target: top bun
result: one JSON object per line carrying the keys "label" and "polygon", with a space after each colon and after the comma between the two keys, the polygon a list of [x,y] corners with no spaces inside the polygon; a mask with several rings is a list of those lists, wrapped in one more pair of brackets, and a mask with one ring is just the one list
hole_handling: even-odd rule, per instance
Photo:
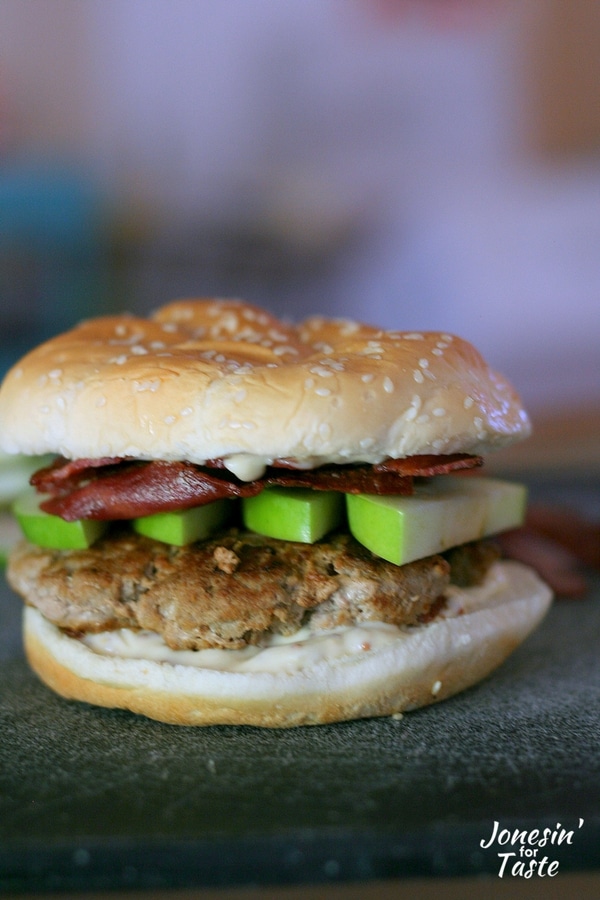
{"label": "top bun", "polygon": [[325,463],[376,462],[418,454],[483,453],[529,434],[529,421],[513,388],[489,367],[471,344],[445,333],[385,331],[351,321],[312,317],[297,325],[286,324],[261,309],[237,300],[191,299],[170,303],[148,319],[124,315],[92,319],[34,349],[10,370],[0,390],[0,446],[5,452],[32,454],[56,453],[68,458],[126,457],[204,462],[215,459],[269,461],[289,457],[305,468]]}

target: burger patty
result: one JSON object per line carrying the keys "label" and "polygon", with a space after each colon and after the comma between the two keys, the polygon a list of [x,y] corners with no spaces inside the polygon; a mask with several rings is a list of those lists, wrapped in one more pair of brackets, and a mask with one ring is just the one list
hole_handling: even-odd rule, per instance
{"label": "burger patty", "polygon": [[[201,649],[211,647],[235,649],[259,642],[265,631],[289,636],[305,624],[316,630],[374,620],[400,625],[412,625],[436,615],[451,577],[451,563],[437,555],[399,567],[376,557],[347,534],[334,534],[312,545],[275,540],[234,528],[211,539],[183,547],[169,546],[124,529],[114,530],[88,549],[75,551],[47,550],[23,542],[13,551],[7,574],[12,588],[56,625],[73,633],[105,631],[125,627],[155,631],[174,649]],[[486,554],[476,549],[462,555],[462,570],[472,570],[479,576]]]}

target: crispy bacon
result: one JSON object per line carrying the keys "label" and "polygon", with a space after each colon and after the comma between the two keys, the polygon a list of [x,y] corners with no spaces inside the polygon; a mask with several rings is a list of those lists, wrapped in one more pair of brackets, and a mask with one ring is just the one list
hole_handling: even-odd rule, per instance
{"label": "crispy bacon", "polygon": [[328,465],[310,470],[288,468],[285,463],[271,466],[261,478],[250,482],[242,482],[220,465],[209,468],[187,462],[147,461],[113,458],[74,461],[58,460],[52,465],[35,473],[31,481],[39,491],[52,495],[42,505],[42,509],[70,521],[82,518],[106,520],[128,519],[157,512],[189,508],[202,505],[218,499],[246,497],[258,494],[267,486],[276,485],[338,491],[348,493],[367,493],[407,495],[413,492],[413,477],[434,475],[481,465],[481,458],[462,454],[443,456],[416,456],[399,460],[388,460],[378,465]]}
{"label": "crispy bacon", "polygon": [[55,494],[59,491],[66,492],[83,481],[94,476],[91,470],[110,467],[118,465],[125,460],[120,457],[87,458],[75,460],[69,460],[59,456],[49,465],[36,471],[31,477],[30,482],[39,492]]}
{"label": "crispy bacon", "polygon": [[378,464],[373,467],[376,472],[392,472],[404,476],[427,477],[443,474],[448,474],[452,471],[475,468],[482,465],[483,461],[482,457],[470,455],[465,453],[456,453],[444,455],[418,455],[402,458],[388,459]]}
{"label": "crispy bacon", "polygon": [[[98,473],[93,479],[84,481],[67,492],[60,492],[40,505],[42,509],[70,521],[82,518],[105,520],[129,519],[162,511],[184,509],[205,504],[221,498],[249,496],[260,492],[264,486],[257,482],[244,483],[217,473],[210,473],[198,466],[183,462],[149,461],[122,462],[118,467],[108,466],[109,471],[93,470]],[[81,471],[87,475],[92,469],[85,468]]]}

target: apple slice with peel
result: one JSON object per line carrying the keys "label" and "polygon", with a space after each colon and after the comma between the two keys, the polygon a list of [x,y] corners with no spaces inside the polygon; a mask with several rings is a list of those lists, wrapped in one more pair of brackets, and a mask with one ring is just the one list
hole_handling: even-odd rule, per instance
{"label": "apple slice with peel", "polygon": [[331,491],[316,491],[306,488],[293,488],[269,487],[254,497],[244,498],[242,502],[242,514],[245,527],[262,535],[277,539],[307,543],[313,543],[338,526],[344,519],[344,494]]}
{"label": "apple slice with peel", "polygon": [[526,504],[526,488],[522,485],[498,479],[481,477],[441,476],[415,486],[415,492],[409,496],[346,495],[349,528],[354,537],[376,555],[393,563],[400,565],[446,550],[457,545],[489,536],[521,525],[524,519]]}
{"label": "apple slice with peel", "polygon": [[43,548],[68,550],[73,549],[84,549],[91,546],[106,530],[108,523],[104,521],[85,519],[68,522],[57,516],[44,512],[39,505],[46,499],[48,495],[38,493],[33,489],[28,488],[15,499],[12,505],[12,511],[25,537],[32,543]]}
{"label": "apple slice with peel", "polygon": [[31,457],[23,455],[9,455],[0,451],[0,506],[9,505],[21,493],[27,489],[31,475],[38,469],[51,463],[53,456],[39,456]]}
{"label": "apple slice with peel", "polygon": [[168,544],[182,546],[207,538],[227,522],[230,516],[234,501],[227,499],[221,499],[204,505],[184,510],[161,512],[133,519],[133,529],[140,534]]}

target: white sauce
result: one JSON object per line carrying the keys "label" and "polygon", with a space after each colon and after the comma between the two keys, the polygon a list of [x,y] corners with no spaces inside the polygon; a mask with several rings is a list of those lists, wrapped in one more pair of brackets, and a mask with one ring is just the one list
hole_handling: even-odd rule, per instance
{"label": "white sauce", "polygon": [[[308,628],[303,628],[292,636],[268,635],[261,644],[237,650],[218,649],[188,650],[173,650],[167,646],[160,635],[149,631],[125,629],[83,636],[82,640],[88,648],[101,655],[149,660],[176,666],[180,665],[234,672],[294,672],[310,667],[322,661],[362,654],[371,650],[378,650],[399,640],[415,631],[415,627],[403,628],[380,622],[364,622],[359,625],[340,628],[325,632],[313,632]],[[485,607],[492,607],[506,599],[510,582],[510,594],[527,590],[527,572],[514,567],[507,571],[505,562],[492,566],[483,585],[467,589],[449,587],[447,605],[439,618],[453,618],[474,612]]]}
{"label": "white sauce", "polygon": [[167,646],[160,635],[149,631],[137,631],[126,629],[87,635],[82,639],[89,648],[103,655],[149,660],[164,663],[235,672],[259,671],[264,672],[297,671],[312,666],[321,661],[354,655],[381,648],[398,639],[402,633],[398,627],[380,622],[367,622],[357,626],[342,628],[327,632],[312,632],[306,628],[287,638],[277,635],[271,635],[261,644],[237,650],[220,649],[184,650],[173,650]]}
{"label": "white sauce", "polygon": [[239,479],[247,482],[256,480],[264,475],[267,465],[271,462],[262,457],[251,454],[240,453],[232,455],[224,459],[225,467]]}

